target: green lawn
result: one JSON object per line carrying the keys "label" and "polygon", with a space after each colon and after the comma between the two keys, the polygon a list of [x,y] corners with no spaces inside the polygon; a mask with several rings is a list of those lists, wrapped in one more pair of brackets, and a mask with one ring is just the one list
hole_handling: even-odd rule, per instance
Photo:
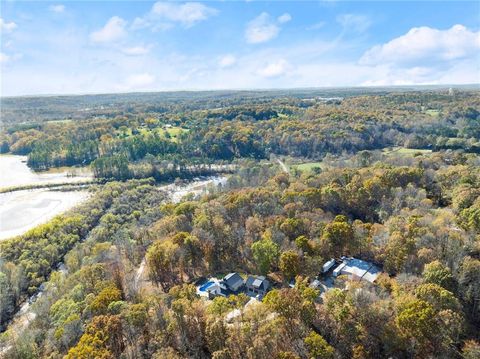
{"label": "green lawn", "polygon": [[437,117],[439,116],[439,112],[438,110],[428,109],[430,110],[426,110],[425,113],[433,117]]}
{"label": "green lawn", "polygon": [[322,162],[306,162],[308,163],[304,163],[296,165],[291,165],[290,167],[291,169],[295,168],[298,170],[305,172],[309,172],[313,170],[315,168],[324,168],[321,166],[323,166]]}
{"label": "green lawn", "polygon": [[423,154],[421,155],[432,153],[432,150],[426,149],[413,149],[401,147],[396,147],[398,148],[384,149],[382,152],[387,155],[400,154],[398,155],[409,156],[413,156],[419,154]]}
{"label": "green lawn", "polygon": [[[396,155],[401,156],[406,158],[408,157],[412,157],[420,155],[426,155],[432,153],[432,150],[428,149],[413,149],[401,147],[396,147],[392,148],[386,148],[381,151],[386,155]],[[303,172],[311,172],[315,168],[325,169],[325,165],[321,162],[304,162],[306,163],[288,165],[290,170],[296,169]]]}
{"label": "green lawn", "polygon": [[168,128],[162,129],[158,129],[160,134],[164,137],[167,132],[169,134],[172,141],[176,142],[177,140],[177,138],[180,134],[188,132],[190,130],[179,127],[170,127]]}
{"label": "green lawn", "polygon": [[163,130],[167,132],[171,135],[169,136],[175,137],[181,134],[189,131],[190,130],[179,127],[172,127],[168,128],[165,129],[167,130]]}
{"label": "green lawn", "polygon": [[[147,127],[138,127],[138,132],[144,136],[149,134],[156,133],[165,138],[167,132],[170,136],[171,140],[175,142],[177,141],[177,137],[181,134],[189,131],[190,130],[179,127],[171,127],[167,128],[157,127],[151,129]],[[128,128],[125,133],[125,137],[128,137],[132,136],[132,129]],[[122,136],[124,132],[120,131],[116,131],[118,136]]]}
{"label": "green lawn", "polygon": [[63,124],[70,123],[73,121],[70,119],[66,119],[62,120],[48,120],[47,123],[56,123]]}

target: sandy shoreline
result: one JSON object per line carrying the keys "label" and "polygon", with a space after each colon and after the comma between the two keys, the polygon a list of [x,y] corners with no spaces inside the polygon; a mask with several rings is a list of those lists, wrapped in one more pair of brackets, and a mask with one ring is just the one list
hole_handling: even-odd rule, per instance
{"label": "sandy shoreline", "polygon": [[[12,192],[0,193],[0,240],[20,235],[37,226],[46,222],[57,215],[68,210],[88,198],[89,194],[86,190],[74,191],[56,191],[45,188],[22,190]],[[26,166],[27,156],[5,155],[0,155],[0,188],[18,186],[43,185],[57,183],[77,183],[87,181],[93,178],[87,168],[64,168],[48,172],[35,172]],[[71,173],[77,173],[73,177]]]}
{"label": "sandy shoreline", "polygon": [[38,225],[46,222],[57,215],[68,210],[88,198],[89,194],[87,191],[74,191],[64,192],[44,190],[29,190],[0,194],[0,240],[2,240],[22,234]]}
{"label": "sandy shoreline", "polygon": [[45,172],[36,172],[31,170],[26,164],[27,158],[26,156],[9,155],[0,155],[0,188],[19,186],[24,186],[40,184],[61,183],[75,183],[93,179],[93,176],[91,172],[88,168],[68,168],[64,167],[59,169],[55,169]]}

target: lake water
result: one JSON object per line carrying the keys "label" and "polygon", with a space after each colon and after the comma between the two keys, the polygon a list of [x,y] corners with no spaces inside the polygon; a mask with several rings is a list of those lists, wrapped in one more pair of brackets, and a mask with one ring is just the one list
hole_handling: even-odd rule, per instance
{"label": "lake water", "polygon": [[92,178],[92,173],[88,170],[84,168],[69,168],[55,169],[45,172],[33,172],[26,164],[27,156],[5,155],[0,155],[0,188],[16,186],[22,186],[36,184],[61,183],[72,183],[91,180]]}
{"label": "lake water", "polygon": [[[31,189],[0,194],[0,240],[21,234],[38,225],[46,222],[55,216],[69,209],[88,198],[88,191],[73,191],[63,192],[44,189]],[[17,156],[1,155],[0,160],[0,188],[41,184],[64,183],[69,183],[87,181],[92,178],[91,174],[83,169],[75,170],[77,175],[72,176],[73,171],[69,169],[63,169],[50,172],[37,173],[29,169],[26,164],[26,156]]]}

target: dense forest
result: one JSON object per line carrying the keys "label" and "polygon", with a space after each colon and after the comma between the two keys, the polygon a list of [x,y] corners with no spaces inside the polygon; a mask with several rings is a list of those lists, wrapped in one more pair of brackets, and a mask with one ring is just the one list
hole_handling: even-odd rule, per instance
{"label": "dense forest", "polygon": [[[142,114],[147,113],[163,113],[226,107],[244,104],[256,104],[267,103],[277,99],[293,101],[322,97],[332,99],[365,94],[385,94],[412,91],[441,90],[443,86],[398,86],[394,87],[339,88],[297,89],[225,91],[195,91],[149,92],[110,94],[52,96],[42,96],[0,97],[0,103],[2,110],[2,118],[4,122],[10,124],[43,122],[51,120],[68,119],[81,120],[96,117],[110,118],[128,113]],[[466,85],[458,86],[453,85],[454,89],[465,90],[477,90],[475,85],[470,86]]]}
{"label": "dense forest", "polygon": [[401,146],[409,148],[440,150],[449,149],[480,153],[479,97],[476,91],[433,91],[354,96],[343,99],[302,98],[278,98],[260,103],[246,103],[224,107],[212,101],[211,108],[196,110],[180,108],[168,112],[128,113],[110,118],[85,119],[81,121],[63,120],[13,125],[7,128],[1,139],[1,151],[28,156],[28,165],[38,171],[54,167],[91,164],[97,177],[121,179],[154,177],[158,179],[171,177],[191,166],[210,164],[242,158],[267,159],[272,155],[286,155],[311,159],[321,159],[327,154],[353,153],[363,150],[381,149],[391,146]]}
{"label": "dense forest", "polygon": [[[4,358],[321,358],[480,358],[480,97],[478,91],[430,90],[363,94],[349,93],[327,99],[307,95],[247,98],[234,103],[213,97],[199,107],[197,99],[184,99],[164,110],[150,102],[151,111],[145,111],[145,103],[134,110],[104,118],[69,119],[10,124],[2,135],[2,151],[27,155],[29,167],[40,169],[68,165],[90,165],[96,176],[106,181],[92,186],[89,201],[20,236],[0,242],[0,323],[6,330],[0,336]],[[253,301],[244,293],[206,300],[198,295],[198,283],[236,271],[243,276],[264,275],[273,285],[263,299]],[[327,260],[348,255],[375,264],[382,271],[374,283],[339,276],[328,290],[311,286]],[[225,185],[174,201],[158,184],[195,170],[208,172],[232,163]],[[7,324],[24,301],[40,291],[27,324]]]}

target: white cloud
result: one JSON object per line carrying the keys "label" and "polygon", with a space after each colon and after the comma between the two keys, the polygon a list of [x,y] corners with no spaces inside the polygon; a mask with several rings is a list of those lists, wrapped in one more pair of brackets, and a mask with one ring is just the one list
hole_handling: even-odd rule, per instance
{"label": "white cloud", "polygon": [[103,42],[113,42],[121,39],[126,36],[126,31],[125,29],[127,22],[118,16],[114,16],[108,20],[104,27],[98,30],[91,33],[89,38],[94,42],[100,43]]}
{"label": "white cloud", "polygon": [[278,17],[277,20],[280,24],[283,24],[288,22],[291,21],[292,18],[290,14],[288,13],[284,13],[284,14]]}
{"label": "white cloud", "polygon": [[164,31],[173,28],[174,24],[170,22],[165,22],[158,19],[153,19],[156,17],[149,14],[144,17],[136,17],[132,23],[131,28],[134,30],[144,29],[147,28],[151,28],[151,30],[155,32],[160,31]]}
{"label": "white cloud", "polygon": [[9,61],[10,57],[4,53],[1,53],[0,51],[0,63],[5,63]]}
{"label": "white cloud", "polygon": [[0,55],[0,63],[10,63],[13,61],[15,61],[20,59],[24,56],[20,53],[8,54],[1,52]]}
{"label": "white cloud", "polygon": [[465,84],[480,83],[480,62],[477,57],[477,59],[472,59],[461,61],[454,65],[447,71],[440,73],[437,79],[437,83],[444,84],[448,84],[461,83]]}
{"label": "white cloud", "polygon": [[139,73],[141,74],[136,74],[128,76],[125,84],[127,89],[130,90],[135,90],[144,89],[148,88],[148,86],[153,84],[155,80],[154,76],[148,73]]}
{"label": "white cloud", "polygon": [[269,13],[263,12],[257,17],[248,23],[245,32],[245,37],[247,42],[252,44],[256,44],[266,42],[276,37],[280,31],[280,27],[274,23],[271,19]]}
{"label": "white cloud", "polygon": [[468,84],[480,82],[480,62],[473,60],[461,60],[440,69],[438,67],[430,66],[418,66],[407,68],[397,67],[390,65],[362,66],[357,67],[365,71],[369,74],[363,82],[359,81],[360,85],[371,86],[408,85],[441,84]]}
{"label": "white cloud", "polygon": [[375,46],[364,53],[359,62],[366,65],[391,64],[396,66],[411,67],[429,65],[436,65],[441,66],[453,61],[478,56],[480,49],[480,31],[476,32],[471,31],[462,25],[456,25],[446,30],[440,30],[428,27],[423,27],[413,28],[405,34],[390,41],[384,44]]}
{"label": "white cloud", "polygon": [[377,45],[366,51],[361,57],[358,62],[362,67],[371,69],[375,73],[363,82],[366,85],[386,85],[425,84],[476,83],[480,81],[480,31],[474,32],[461,25],[454,25],[449,29],[441,30],[424,26],[410,29],[407,33],[383,44]]}
{"label": "white cloud", "polygon": [[233,66],[236,62],[236,57],[230,54],[227,54],[219,59],[219,65],[221,68],[225,68]]}
{"label": "white cloud", "polygon": [[4,18],[0,18],[0,31],[5,33],[9,33],[16,29],[17,27],[16,23],[12,21],[13,22],[7,22],[2,19]]}
{"label": "white cloud", "polygon": [[[149,42],[120,42],[108,47],[94,48],[86,45],[84,33],[74,32],[70,34],[57,33],[58,39],[49,39],[58,51],[45,53],[45,58],[37,58],[27,66],[16,66],[14,57],[16,48],[3,48],[7,62],[1,66],[9,70],[2,73],[3,77],[0,86],[4,95],[68,93],[97,93],[137,91],[243,88],[284,88],[328,86],[390,85],[413,84],[455,84],[479,82],[480,63],[474,54],[441,62],[449,65],[439,68],[421,60],[400,66],[392,60],[385,60],[386,52],[380,50],[381,60],[371,57],[367,63],[358,62],[362,53],[357,55],[359,43],[356,38],[338,37],[330,40],[312,39],[292,43],[276,42],[270,46],[251,46],[235,50],[191,52],[183,54],[177,49],[171,51],[159,44],[151,48],[149,56],[134,56],[149,48]],[[277,16],[270,21],[279,26]],[[388,55],[393,59],[402,57],[395,54]],[[395,39],[390,37],[381,47]],[[76,48],[83,55],[79,59]],[[410,50],[403,49],[404,54]]]}
{"label": "white cloud", "polygon": [[286,73],[289,69],[291,67],[289,63],[284,59],[280,59],[280,60],[273,62],[270,63],[264,67],[259,70],[258,69],[258,74],[263,77],[269,78],[273,77],[277,77],[286,74]]}
{"label": "white cloud", "polygon": [[49,6],[49,10],[55,13],[63,13],[65,10],[65,6],[62,4],[56,4],[58,5],[53,5]]}
{"label": "white cloud", "polygon": [[308,30],[317,30],[323,28],[326,24],[326,22],[325,21],[321,21],[317,23],[311,25],[306,28]]}
{"label": "white cloud", "polygon": [[140,17],[136,17],[132,23],[131,28],[134,30],[142,29],[150,26],[152,24],[144,18]]}
{"label": "white cloud", "polygon": [[150,12],[143,17],[136,17],[132,25],[132,29],[140,29],[149,27],[154,31],[170,29],[176,22],[186,28],[190,28],[200,22],[206,20],[210,17],[218,14],[218,10],[207,6],[198,2],[187,2],[183,4],[172,2],[163,2],[159,1],[154,4]]}
{"label": "white cloud", "polygon": [[188,27],[192,26],[198,22],[206,20],[211,16],[217,14],[218,10],[205,6],[204,4],[195,2],[188,2],[184,4],[158,2],[153,5],[152,12],[155,14],[168,20],[175,22],[179,22]]}
{"label": "white cloud", "polygon": [[355,14],[342,14],[337,17],[337,21],[344,29],[344,31],[351,31],[359,33],[363,33],[369,28],[371,24],[371,20],[367,16]]}
{"label": "white cloud", "polygon": [[137,45],[139,46],[136,46],[124,48],[121,50],[124,54],[132,56],[138,56],[145,55],[149,53],[152,47],[151,45],[147,46]]}

